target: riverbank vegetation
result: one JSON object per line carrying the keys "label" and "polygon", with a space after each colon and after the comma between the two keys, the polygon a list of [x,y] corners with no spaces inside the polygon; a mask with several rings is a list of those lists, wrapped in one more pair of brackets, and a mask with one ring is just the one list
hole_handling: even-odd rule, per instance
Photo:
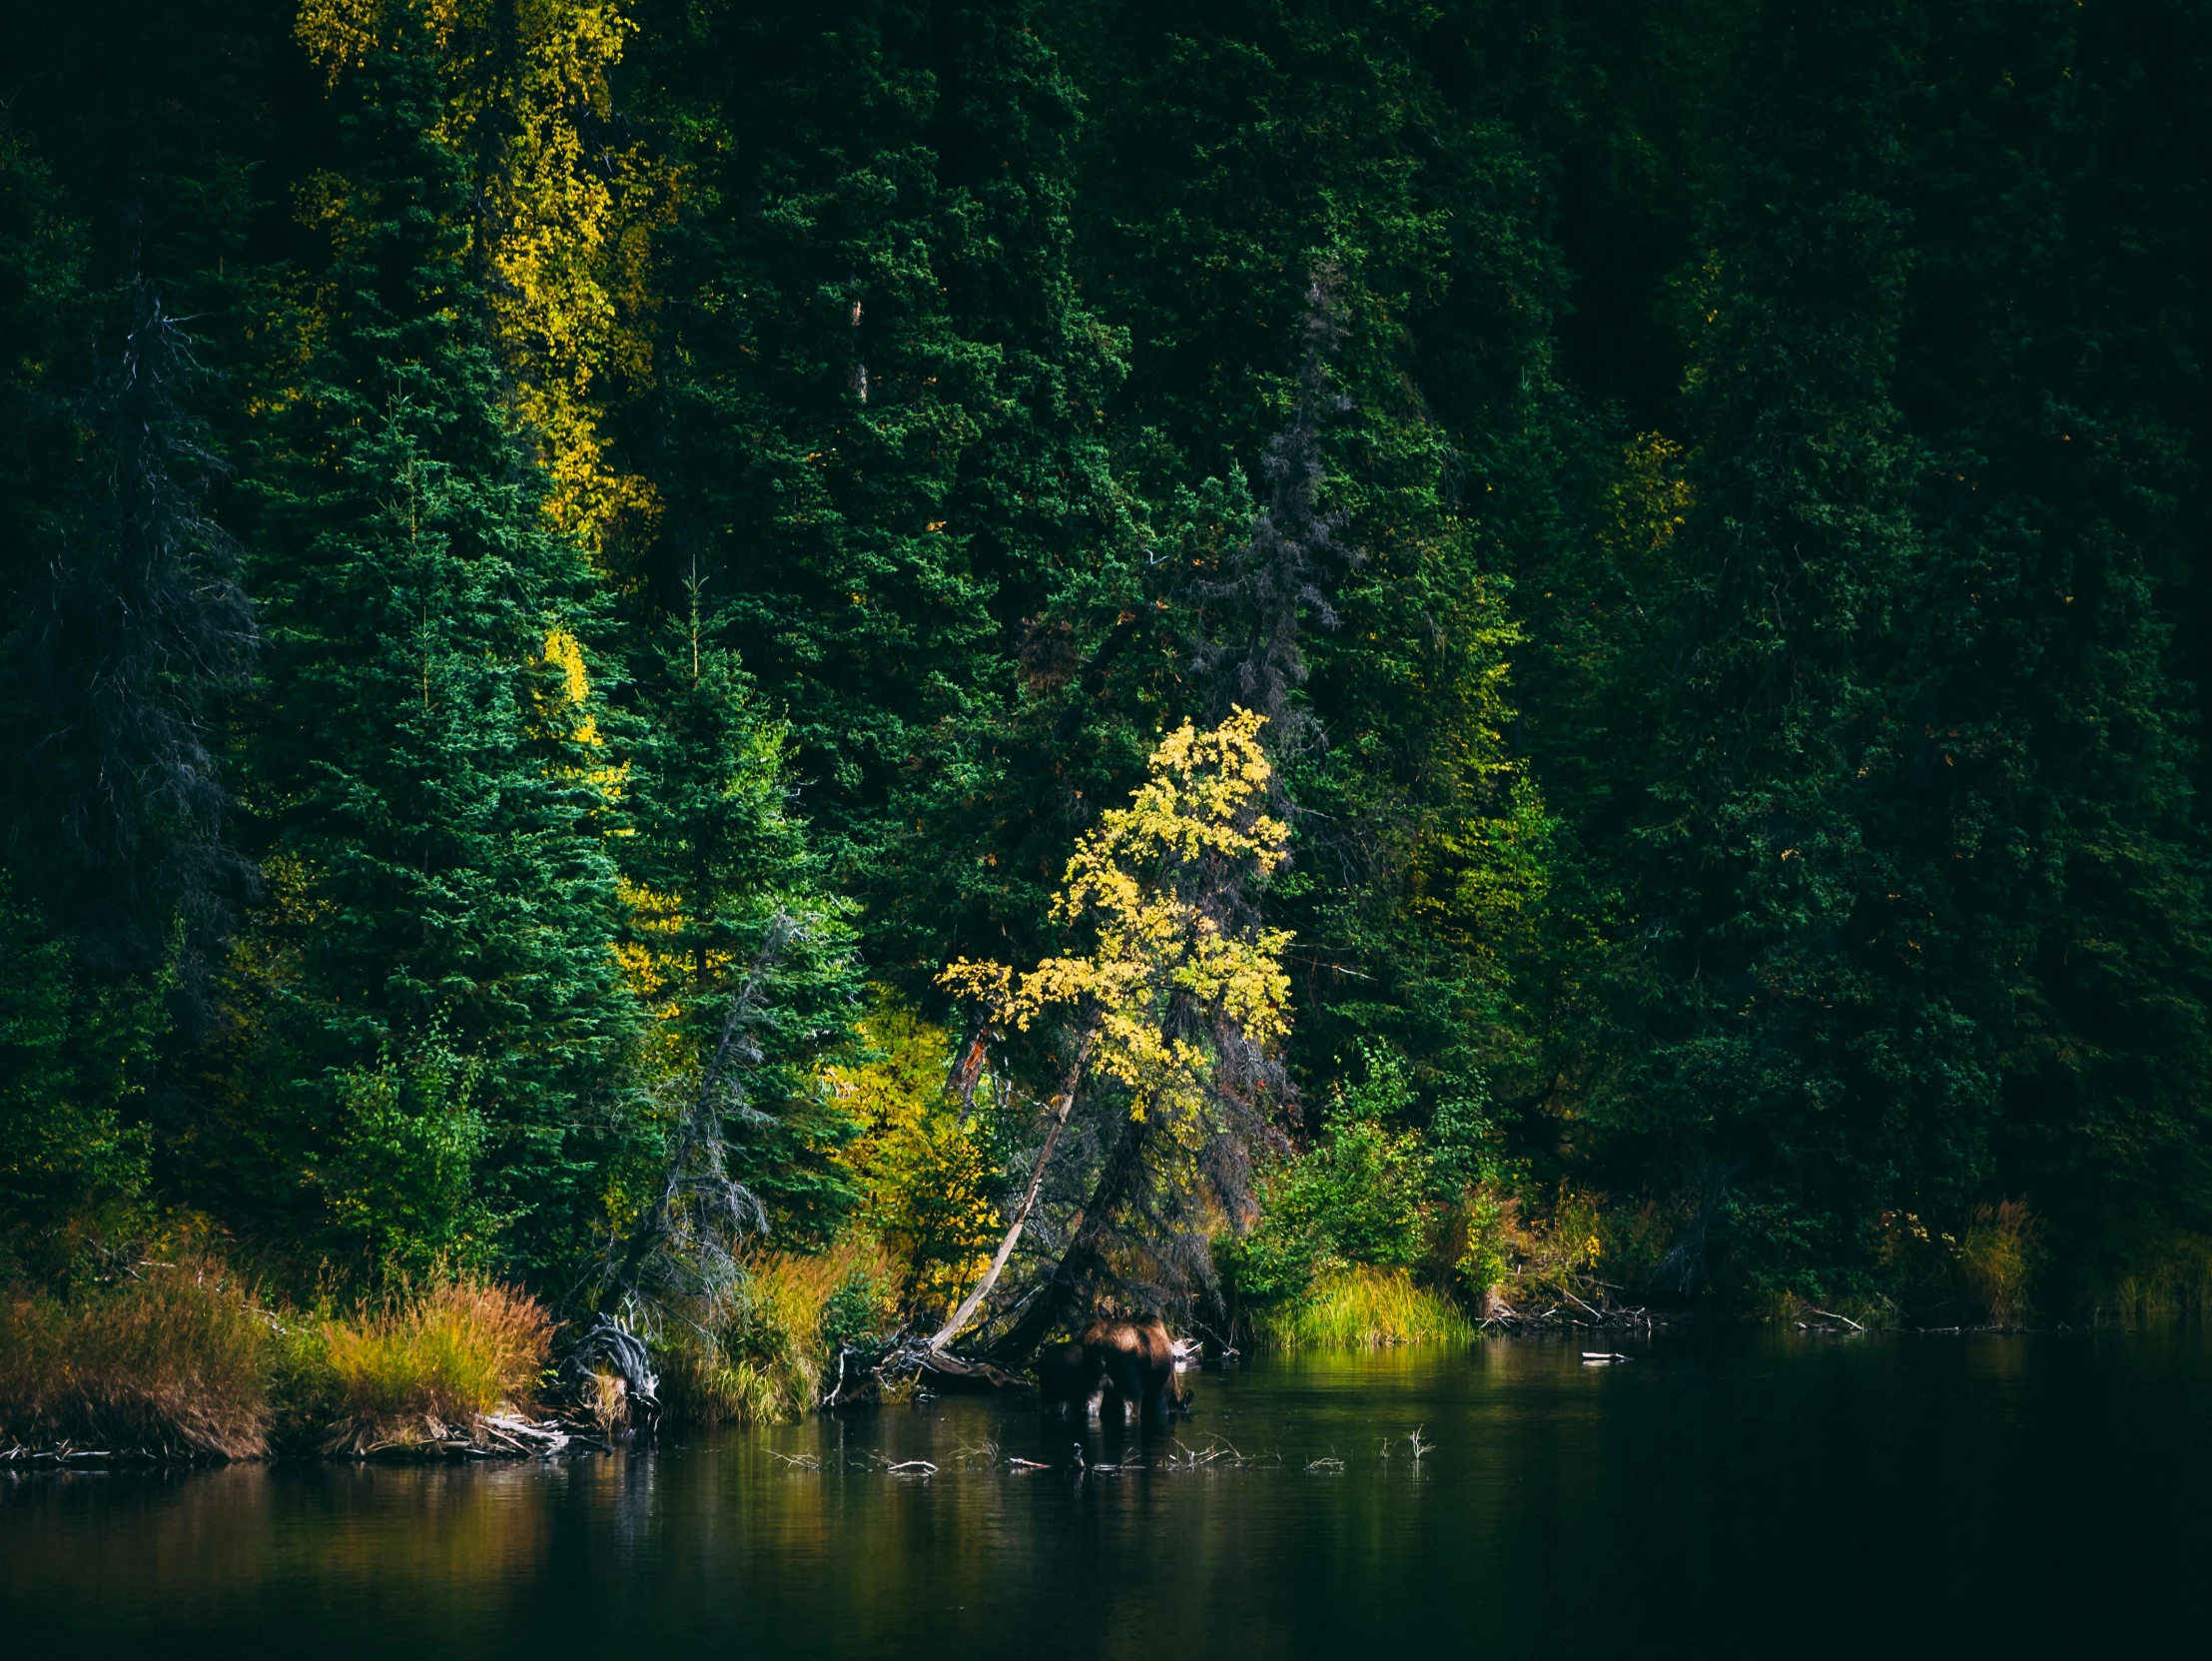
{"label": "riverbank vegetation", "polygon": [[588,1422],[765,1417],[950,1354],[1017,1367],[1094,1309],[1159,1314],[1213,1343],[1386,1341],[1639,1306],[1929,1325],[2201,1314],[2212,1287],[2212,959],[2207,958],[2204,305],[2207,16],[2180,0],[1832,3],[881,0],[828,16],[736,0],[107,0],[24,19],[0,85],[0,1115],[5,1433],[231,1454],[542,1403]]}

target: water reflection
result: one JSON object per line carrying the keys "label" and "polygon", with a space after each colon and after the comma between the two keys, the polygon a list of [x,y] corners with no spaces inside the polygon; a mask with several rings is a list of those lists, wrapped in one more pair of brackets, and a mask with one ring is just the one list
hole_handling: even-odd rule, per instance
{"label": "water reflection", "polygon": [[[239,1468],[179,1475],[85,1474],[0,1481],[0,1631],[75,1654],[278,1650],[315,1656],[647,1653],[674,1648],[733,1655],[1156,1655],[1194,1643],[1257,1656],[1356,1655],[1411,1646],[1458,1655],[1529,1641],[1579,1650],[1633,1635],[1635,1648],[1761,1649],[1755,1631],[1791,1648],[1853,1650],[1866,1635],[1833,1611],[1875,1612],[1925,1644],[2043,1643],[2078,1615],[2099,1633],[2184,1631],[2209,1534],[2198,1499],[2212,1466],[2206,1350],[2200,1341],[2049,1337],[1842,1340],[1763,1332],[1661,1339],[1619,1367],[1584,1367],[1570,1345],[1491,1342],[1471,1350],[1298,1356],[1205,1381],[1179,1445],[1231,1444],[1243,1458],[1168,1470],[1177,1439],[1047,1423],[1008,1403],[956,1399],[554,1466]],[[2118,1602],[2069,1601],[2068,1587],[2129,1586]],[[888,1474],[887,1462],[935,1460],[935,1476]]]}

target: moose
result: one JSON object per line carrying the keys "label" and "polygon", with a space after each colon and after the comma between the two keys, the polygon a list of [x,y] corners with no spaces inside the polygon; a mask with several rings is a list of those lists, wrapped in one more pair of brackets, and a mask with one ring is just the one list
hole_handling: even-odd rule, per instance
{"label": "moose", "polygon": [[1073,1412],[1120,1423],[1134,1407],[1142,1423],[1161,1423],[1187,1409],[1175,1367],[1172,1343],[1163,1323],[1156,1317],[1140,1320],[1102,1317],[1092,1321],[1074,1341],[1052,1346],[1040,1357],[1038,1368],[1041,1402],[1047,1411]]}

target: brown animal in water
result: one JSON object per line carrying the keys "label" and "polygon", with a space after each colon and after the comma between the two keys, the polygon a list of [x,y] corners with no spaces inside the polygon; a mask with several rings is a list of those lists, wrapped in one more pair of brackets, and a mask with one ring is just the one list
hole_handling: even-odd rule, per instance
{"label": "brown animal in water", "polygon": [[1040,1356],[1037,1365],[1041,1405],[1047,1410],[1123,1421],[1133,1406],[1144,1422],[1160,1422],[1187,1409],[1175,1367],[1172,1343],[1162,1322],[1155,1317],[1141,1321],[1102,1317],[1091,1322],[1074,1341],[1051,1346]]}
{"label": "brown animal in water", "polygon": [[1119,1421],[1134,1407],[1142,1423],[1163,1423],[1183,1407],[1179,1378],[1175,1371],[1173,1347],[1163,1323],[1156,1317],[1140,1321],[1105,1318],[1094,1320],[1079,1336],[1087,1361],[1097,1365],[1103,1382],[1102,1415]]}
{"label": "brown animal in water", "polygon": [[1037,1361],[1041,1405],[1047,1410],[1086,1415],[1095,1407],[1103,1386],[1103,1365],[1100,1359],[1091,1355],[1080,1341],[1049,1346]]}

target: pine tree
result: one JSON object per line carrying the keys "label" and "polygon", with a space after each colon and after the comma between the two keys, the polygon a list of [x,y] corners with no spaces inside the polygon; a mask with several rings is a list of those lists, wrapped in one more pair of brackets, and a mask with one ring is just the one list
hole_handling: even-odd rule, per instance
{"label": "pine tree", "polygon": [[[599,1164],[631,1139],[615,1093],[634,1019],[612,953],[617,894],[606,839],[614,790],[584,643],[596,634],[589,567],[579,548],[537,526],[539,481],[503,417],[477,297],[465,278],[465,185],[458,160],[432,136],[440,113],[428,42],[419,35],[373,53],[341,83],[348,173],[334,188],[322,351],[264,468],[252,560],[269,619],[269,663],[251,746],[254,795],[277,901],[266,928],[281,952],[270,1004],[293,1061],[266,1113],[305,1122],[310,1168],[341,1170],[329,1153],[364,1134],[349,1110],[403,1108],[375,1137],[421,1145],[423,1172],[503,1223],[510,1258],[541,1273],[576,1258],[601,1203]],[[433,1147],[470,1145],[472,1114],[484,1121],[471,1181],[456,1190]],[[437,1088],[385,1091],[362,1085],[389,1067]],[[334,1191],[326,1199],[343,1216],[361,1197]]]}
{"label": "pine tree", "polygon": [[831,1234],[856,1197],[831,1157],[855,1129],[827,1095],[819,1063],[846,1043],[858,1014],[858,962],[848,910],[826,893],[825,872],[794,809],[785,727],[769,717],[735,653],[714,642],[728,632],[713,613],[694,610],[667,632],[638,681],[640,733],[627,776],[628,832],[619,845],[630,911],[621,951],[631,984],[656,1020],[648,1069],[664,1097],[683,1103],[697,1093],[735,999],[750,978],[756,1007],[746,1015],[743,1110],[714,1132],[727,1145],[726,1170],[758,1209],[747,1221],[781,1240],[818,1242]]}
{"label": "pine tree", "polygon": [[687,167],[687,217],[672,237],[663,419],[647,463],[669,504],[648,597],[674,609],[687,571],[705,573],[765,698],[787,716],[808,812],[844,886],[872,902],[882,968],[918,978],[964,947],[1039,935],[1052,880],[1100,779],[1133,775],[1144,754],[1139,735],[1096,745],[1062,712],[1087,690],[1067,670],[1142,596],[1128,574],[1140,560],[1106,460],[1101,413],[1119,372],[1117,343],[1081,302],[1070,268],[1068,147],[1075,121],[1073,92],[1018,0],[963,5],[894,0],[824,18],[764,5],[643,14],[647,40],[626,68],[633,107],[653,117]]}

